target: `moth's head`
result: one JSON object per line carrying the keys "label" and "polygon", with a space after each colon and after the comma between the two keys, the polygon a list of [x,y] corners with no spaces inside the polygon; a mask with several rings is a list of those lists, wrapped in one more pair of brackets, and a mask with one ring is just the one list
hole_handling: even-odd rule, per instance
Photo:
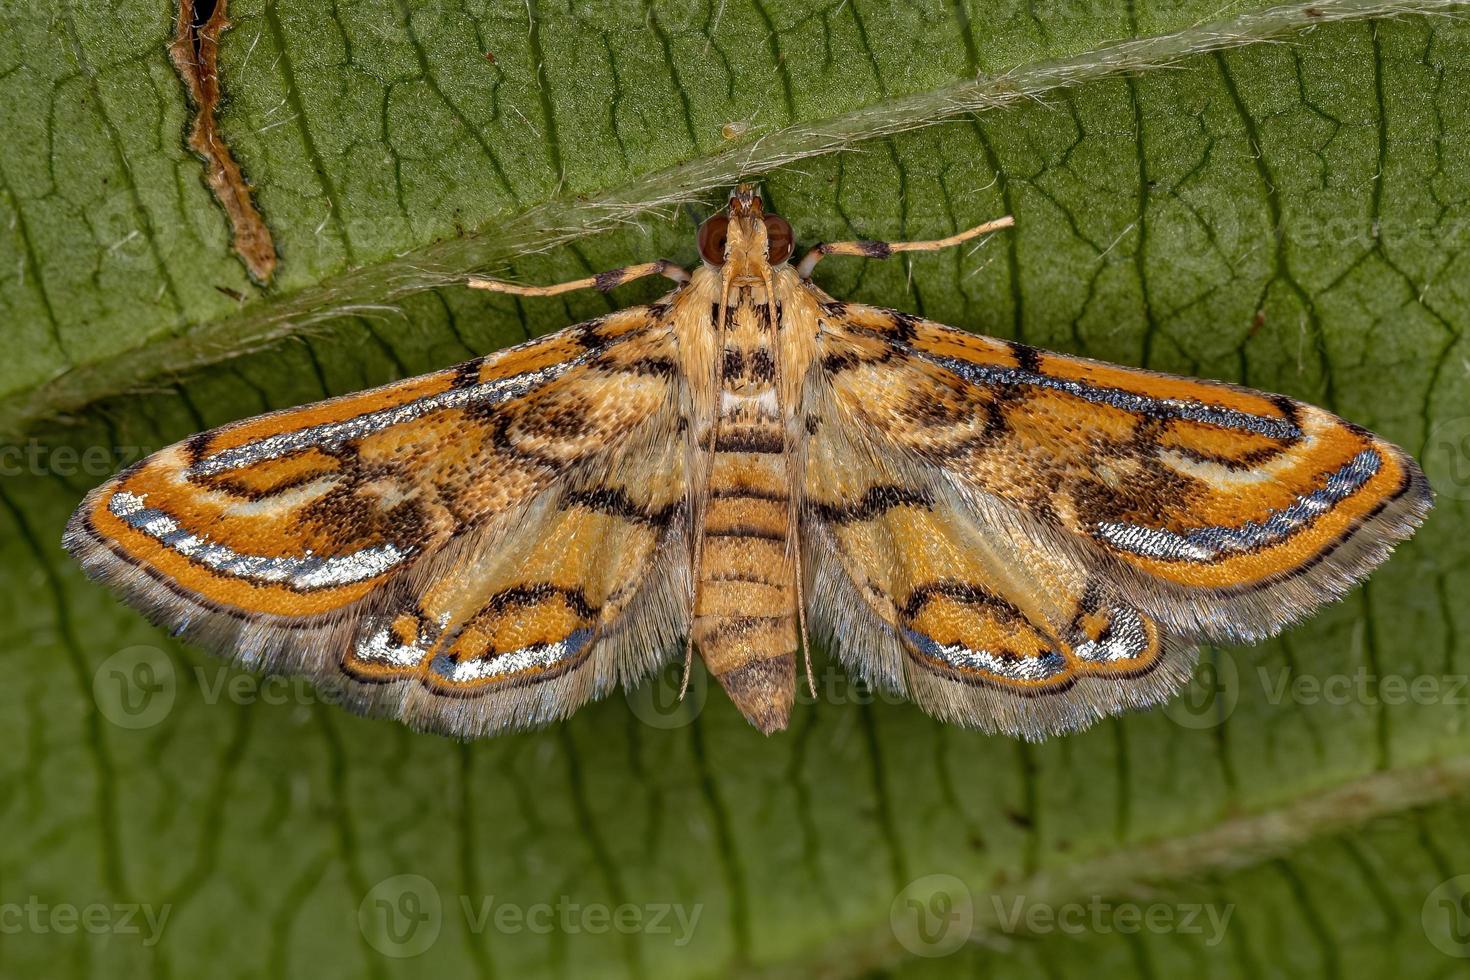
{"label": "moth's head", "polygon": [[732,192],[726,209],[708,219],[699,227],[698,240],[700,254],[707,265],[720,269],[728,283],[749,283],[766,281],[770,267],[786,262],[793,253],[794,241],[791,226],[782,217],[766,213],[758,190],[752,184],[740,184]]}

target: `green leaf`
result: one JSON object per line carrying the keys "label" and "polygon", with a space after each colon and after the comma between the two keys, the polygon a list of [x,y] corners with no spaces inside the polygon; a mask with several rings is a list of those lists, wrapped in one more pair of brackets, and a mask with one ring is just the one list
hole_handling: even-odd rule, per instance
{"label": "green leaf", "polygon": [[[1451,971],[1469,766],[1466,594],[1470,594],[1470,289],[1470,31],[1446,3],[953,4],[946,2],[420,4],[235,0],[220,55],[221,133],[247,175],[280,257],[272,283],[256,286],[230,248],[229,226],[183,141],[190,110],[166,51],[174,10],[124,1],[0,16],[0,307],[13,344],[0,372],[0,529],[10,681],[0,689],[0,970],[17,974],[619,976],[770,971],[1058,974],[1069,968],[1220,975]],[[1172,706],[1035,746],[954,730],[855,688],[826,663],[788,733],[764,740],[704,687],[670,720],[645,693],[598,704],[548,731],[463,745],[348,715],[301,686],[242,674],[165,638],[80,577],[57,543],[78,497],[126,461],[204,427],[439,367],[656,292],[655,284],[533,302],[470,293],[453,282],[472,269],[548,283],[659,255],[693,261],[692,221],[739,174],[756,175],[802,239],[934,237],[1009,212],[1018,228],[975,249],[880,263],[830,259],[817,277],[829,291],[1054,349],[1250,384],[1323,404],[1420,454],[1441,499],[1427,526],[1359,591],[1273,643],[1207,653],[1194,690]],[[1173,926],[1125,933],[1113,911],[1076,934],[1043,921],[1076,905],[1165,906]],[[917,915],[937,930],[957,908],[973,917],[951,959],[914,957]],[[1220,942],[1177,925],[1189,905],[1234,908]]]}

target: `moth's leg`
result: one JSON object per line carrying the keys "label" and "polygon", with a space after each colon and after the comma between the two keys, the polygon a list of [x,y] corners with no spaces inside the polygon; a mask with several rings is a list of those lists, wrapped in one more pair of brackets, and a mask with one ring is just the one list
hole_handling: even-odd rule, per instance
{"label": "moth's leg", "polygon": [[651,275],[663,275],[678,284],[687,283],[690,279],[689,272],[671,261],[662,259],[656,261],[605,271],[594,276],[550,286],[525,286],[487,278],[471,277],[466,283],[469,287],[522,296],[547,297],[585,288],[594,288],[605,292],[630,281]]}
{"label": "moth's leg", "polygon": [[816,264],[824,257],[830,255],[848,255],[872,258],[886,258],[895,252],[932,251],[951,247],[987,233],[1013,226],[1014,218],[1008,215],[941,239],[909,242],[855,241],[820,244],[807,253],[795,269],[803,279],[809,279]]}

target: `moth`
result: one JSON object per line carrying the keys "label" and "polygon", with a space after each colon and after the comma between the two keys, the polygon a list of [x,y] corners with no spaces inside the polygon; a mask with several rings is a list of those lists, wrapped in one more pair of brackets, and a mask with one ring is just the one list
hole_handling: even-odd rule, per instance
{"label": "moth", "polygon": [[1432,504],[1422,470],[1402,449],[1317,407],[1251,389],[1064,356],[829,296],[811,281],[819,259],[941,249],[1011,225],[1008,217],[935,242],[821,244],[793,265],[793,230],[745,184],[697,232],[701,264],[690,272],[665,259],[550,288],[473,279],[470,285],[531,296],[613,286],[656,273],[674,281],[668,295],[436,373],[223,426],[157,452],[90,493],[70,521],[63,542],[88,573],[176,633],[253,668],[304,675],[356,710],[464,739],[547,723],[671,663],[697,652],[743,715],[765,734],[787,726],[808,636],[823,640],[852,674],[947,721],[1036,740],[1167,699],[1189,679],[1198,642],[1265,638],[1351,588],[1415,530]]}

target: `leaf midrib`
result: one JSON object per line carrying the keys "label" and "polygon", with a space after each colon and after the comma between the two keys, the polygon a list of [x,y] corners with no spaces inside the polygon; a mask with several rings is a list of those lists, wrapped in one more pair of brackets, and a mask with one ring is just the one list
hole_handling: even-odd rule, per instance
{"label": "leaf midrib", "polygon": [[359,267],[292,294],[263,298],[233,317],[211,321],[101,359],[76,363],[43,382],[0,399],[0,439],[18,440],[40,423],[104,398],[136,390],[154,380],[182,374],[310,331],[337,317],[397,311],[396,303],[415,293],[460,282],[467,273],[500,268],[517,256],[539,253],[707,197],[747,175],[762,174],[809,158],[850,149],[857,143],[1039,98],[1051,92],[1111,76],[1166,67],[1187,56],[1246,45],[1329,22],[1435,12],[1463,6],[1462,0],[1321,0],[1315,3],[1292,3],[1168,33],[1112,42],[1066,58],[1042,61],[921,93],[887,100],[827,119],[793,124],[715,154],[657,171],[598,195],[556,198],[485,224],[459,238],[436,242],[381,263]]}
{"label": "leaf midrib", "polygon": [[[1280,806],[1230,816],[1195,833],[1160,838],[1120,848],[1072,865],[1041,869],[1017,881],[990,889],[985,882],[967,881],[973,902],[975,939],[1003,932],[994,909],[1014,907],[1018,900],[1033,906],[1055,907],[1083,896],[1123,898],[1148,894],[1153,882],[1179,880],[1196,874],[1233,872],[1294,851],[1312,841],[1351,830],[1367,822],[1452,799],[1470,787],[1470,756],[1459,756],[1411,768],[1374,771],[1326,790],[1292,799]],[[886,917],[868,931],[839,937],[806,957],[774,965],[760,972],[767,977],[858,976],[892,963],[905,956]]]}

